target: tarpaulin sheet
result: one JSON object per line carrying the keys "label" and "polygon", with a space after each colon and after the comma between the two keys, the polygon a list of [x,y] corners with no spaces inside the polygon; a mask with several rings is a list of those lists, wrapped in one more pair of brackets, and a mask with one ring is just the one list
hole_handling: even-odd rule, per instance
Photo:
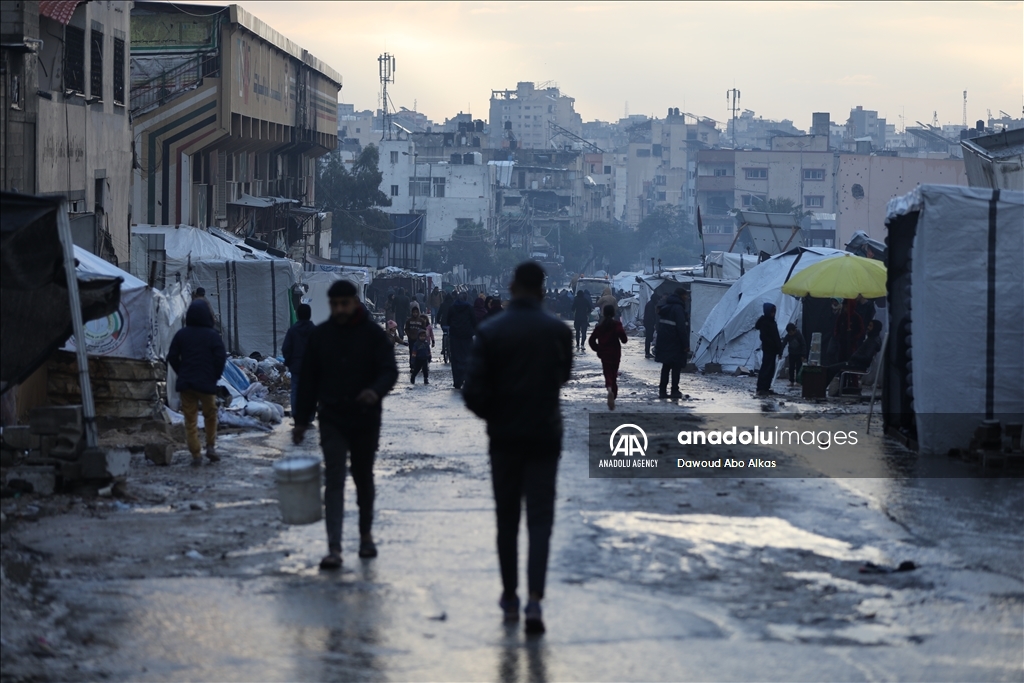
{"label": "tarpaulin sheet", "polygon": [[891,205],[891,213],[919,211],[915,235],[911,299],[913,368],[912,381],[918,445],[922,453],[946,453],[950,448],[965,448],[986,413],[1004,422],[1024,420],[1024,212],[1024,193],[1003,190],[995,201],[992,189],[926,185]]}

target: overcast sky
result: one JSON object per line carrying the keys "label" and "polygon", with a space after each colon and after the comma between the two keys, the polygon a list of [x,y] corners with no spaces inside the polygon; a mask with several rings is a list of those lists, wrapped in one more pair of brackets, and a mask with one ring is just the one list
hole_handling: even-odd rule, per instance
{"label": "overcast sky", "polygon": [[877,110],[899,129],[901,113],[909,126],[918,120],[930,123],[935,111],[941,124],[962,122],[963,91],[967,89],[969,124],[1001,109],[1020,118],[1024,101],[1024,6],[1021,2],[903,3],[780,2],[730,3],[695,2],[617,3],[265,2],[244,0],[238,3],[342,73],[345,82],[339,99],[360,109],[376,109],[379,90],[377,56],[386,51],[397,56],[396,82],[389,89],[395,105],[418,109],[439,123],[463,110],[486,120],[491,89],[514,89],[518,81],[553,82],[574,99],[583,120],[618,120],[625,112],[663,117],[670,106],[722,121],[727,119],[726,90],[735,87],[741,91],[741,106],[769,119],[791,118],[798,127],[808,129],[812,111],[830,111],[833,121],[844,123],[853,105]]}

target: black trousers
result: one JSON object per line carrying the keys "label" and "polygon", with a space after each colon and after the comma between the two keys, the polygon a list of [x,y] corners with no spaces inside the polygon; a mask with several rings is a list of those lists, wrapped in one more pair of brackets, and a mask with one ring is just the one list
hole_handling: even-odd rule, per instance
{"label": "black trousers", "polygon": [[466,376],[468,361],[472,346],[472,338],[461,338],[449,335],[450,353],[450,361],[452,373],[453,385],[457,389],[462,387]]}
{"label": "black trousers", "polygon": [[672,393],[679,393],[679,382],[682,364],[680,363],[662,363],[659,387],[659,394],[666,394],[670,375],[672,384]]}
{"label": "black trousers", "polygon": [[777,356],[773,354],[764,354],[759,372],[756,386],[758,392],[765,392],[769,391],[776,371],[777,363]]}
{"label": "black trousers", "polygon": [[554,518],[557,467],[560,454],[560,443],[528,444],[492,443],[490,447],[490,454],[497,523],[497,545],[504,595],[510,598],[516,593],[518,582],[518,561],[517,544],[522,502],[525,497],[529,540],[527,571],[529,592],[543,598],[549,552],[549,544]]}
{"label": "black trousers", "polygon": [[370,535],[372,526],[375,491],[373,468],[378,442],[378,435],[375,430],[362,433],[348,433],[321,418],[320,431],[325,467],[325,521],[329,550],[340,550],[344,512],[344,490],[347,471],[347,461],[351,459],[351,471],[357,494],[357,503],[359,510],[359,530],[361,535]]}
{"label": "black trousers", "polygon": [[414,359],[412,362],[412,366],[411,377],[412,383],[415,383],[415,379],[420,371],[422,371],[425,384],[429,378],[429,362],[425,359]]}
{"label": "black trousers", "polygon": [[576,346],[580,348],[585,348],[585,344],[587,343],[587,334],[589,326],[589,321],[576,321],[574,323],[576,339]]}
{"label": "black trousers", "polygon": [[802,366],[802,358],[798,356],[795,357],[791,355],[788,361],[788,374],[790,383],[796,382],[796,378]]}

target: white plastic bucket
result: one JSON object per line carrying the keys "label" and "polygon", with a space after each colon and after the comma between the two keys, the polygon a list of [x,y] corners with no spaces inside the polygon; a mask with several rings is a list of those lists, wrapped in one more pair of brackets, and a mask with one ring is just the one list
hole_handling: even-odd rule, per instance
{"label": "white plastic bucket", "polygon": [[279,505],[283,522],[287,524],[308,524],[316,522],[322,518],[321,477],[320,459],[312,456],[290,456],[275,462],[273,466],[275,471]]}

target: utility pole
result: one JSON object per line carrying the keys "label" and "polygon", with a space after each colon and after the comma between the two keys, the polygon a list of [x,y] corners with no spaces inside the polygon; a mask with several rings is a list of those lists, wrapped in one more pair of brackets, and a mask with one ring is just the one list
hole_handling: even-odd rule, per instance
{"label": "utility pole", "polygon": [[963,92],[963,112],[962,125],[965,130],[968,126],[967,109],[967,97],[968,93],[966,89]]}
{"label": "utility pole", "polygon": [[383,128],[381,140],[392,140],[391,114],[389,110],[389,98],[387,92],[387,87],[388,83],[394,83],[395,61],[395,56],[385,53],[378,58],[381,89],[382,112]]}
{"label": "utility pole", "polygon": [[731,113],[732,129],[733,145],[735,149],[737,145],[736,140],[736,121],[737,111],[739,110],[740,96],[740,91],[735,88],[728,90],[726,94],[727,102],[731,102],[727,108]]}

